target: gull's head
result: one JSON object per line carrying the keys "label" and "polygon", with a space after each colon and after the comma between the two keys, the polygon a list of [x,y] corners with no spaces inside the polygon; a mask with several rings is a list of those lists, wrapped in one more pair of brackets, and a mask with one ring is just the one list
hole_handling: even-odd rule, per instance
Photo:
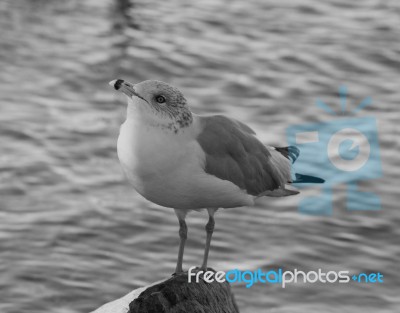
{"label": "gull's head", "polygon": [[156,119],[160,119],[165,124],[172,125],[173,122],[179,128],[185,127],[190,125],[192,121],[192,115],[187,105],[187,101],[181,92],[176,88],[162,81],[148,80],[135,84],[119,79],[111,81],[109,84],[115,89],[122,92],[128,97],[129,101],[135,108],[135,109],[150,115]]}

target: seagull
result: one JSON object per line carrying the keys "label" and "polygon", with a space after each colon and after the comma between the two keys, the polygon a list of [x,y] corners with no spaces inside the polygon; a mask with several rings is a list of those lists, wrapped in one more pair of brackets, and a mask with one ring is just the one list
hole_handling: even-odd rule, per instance
{"label": "seagull", "polygon": [[122,92],[128,99],[126,119],[121,126],[117,145],[118,157],[124,173],[136,191],[149,201],[164,207],[173,208],[178,219],[180,243],[175,274],[183,273],[183,258],[188,229],[184,219],[189,211],[206,209],[209,217],[206,226],[206,241],[202,265],[199,269],[206,271],[211,240],[215,224],[214,214],[219,209],[254,205],[256,199],[263,196],[280,197],[294,195],[300,193],[288,185],[294,182],[323,183],[322,179],[312,176],[297,174],[292,180],[291,165],[299,155],[299,150],[296,146],[282,147],[270,147],[262,143],[251,128],[237,120],[221,115],[202,116],[192,113],[183,94],[176,88],[162,81],[148,80],[135,84],[117,78],[109,83],[114,89]]}

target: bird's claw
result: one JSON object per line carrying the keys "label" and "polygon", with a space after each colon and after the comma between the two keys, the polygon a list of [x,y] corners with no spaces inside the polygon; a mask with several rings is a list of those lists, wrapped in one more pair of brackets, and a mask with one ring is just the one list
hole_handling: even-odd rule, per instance
{"label": "bird's claw", "polygon": [[184,271],[182,270],[180,271],[176,271],[170,276],[175,277],[184,273]]}
{"label": "bird's claw", "polygon": [[216,271],[212,268],[208,267],[204,267],[200,266],[202,267],[197,267],[193,270],[196,272],[202,271],[204,272],[211,271],[215,272]]}

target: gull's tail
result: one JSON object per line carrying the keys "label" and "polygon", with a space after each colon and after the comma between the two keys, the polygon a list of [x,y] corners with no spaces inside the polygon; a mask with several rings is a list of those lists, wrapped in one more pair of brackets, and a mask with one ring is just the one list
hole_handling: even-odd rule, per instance
{"label": "gull's tail", "polygon": [[295,146],[289,146],[287,147],[274,147],[276,151],[277,151],[282,154],[282,155],[288,159],[293,163],[295,162],[298,157],[300,153],[300,150]]}
{"label": "gull's tail", "polygon": [[291,183],[309,183],[320,184],[325,182],[325,180],[321,178],[313,176],[296,173],[295,176],[296,179]]}
{"label": "gull's tail", "polygon": [[[300,152],[300,150],[295,146],[290,146],[286,147],[275,147],[275,150],[282,154],[282,155],[288,159],[293,163],[294,163],[299,156]],[[318,177],[307,175],[296,173],[295,176],[295,180],[290,183],[323,183],[326,181],[323,179]]]}

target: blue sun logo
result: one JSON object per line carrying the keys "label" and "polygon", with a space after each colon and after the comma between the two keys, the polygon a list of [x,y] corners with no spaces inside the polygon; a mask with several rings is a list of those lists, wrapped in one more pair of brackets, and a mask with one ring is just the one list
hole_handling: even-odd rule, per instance
{"label": "blue sun logo", "polygon": [[[363,180],[376,179],[382,176],[377,125],[376,119],[370,116],[356,117],[354,116],[372,104],[372,97],[365,97],[353,110],[348,110],[347,86],[340,86],[339,91],[339,110],[335,110],[320,99],[316,99],[316,106],[333,117],[327,122],[291,126],[287,128],[287,139],[289,144],[298,146],[301,152],[299,157],[293,166],[296,171],[311,175],[317,175],[325,179],[325,184],[321,186],[321,192],[319,196],[303,199],[299,205],[299,209],[302,213],[315,214],[332,214],[332,187],[338,184],[347,184],[348,188],[347,197],[347,210],[380,210],[380,198],[373,193],[359,191],[356,183]],[[305,187],[298,184],[299,188]]]}

